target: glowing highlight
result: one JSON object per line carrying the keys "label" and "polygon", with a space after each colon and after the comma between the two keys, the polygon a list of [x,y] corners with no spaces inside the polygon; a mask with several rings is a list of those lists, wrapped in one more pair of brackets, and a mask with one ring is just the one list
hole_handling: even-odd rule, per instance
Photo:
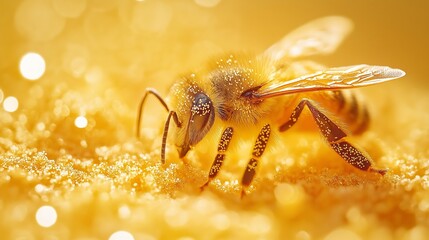
{"label": "glowing highlight", "polygon": [[5,111],[10,112],[14,112],[18,109],[19,105],[18,99],[12,96],[8,96],[10,97],[6,97],[3,102],[3,107]]}
{"label": "glowing highlight", "polygon": [[57,213],[55,209],[51,206],[46,205],[39,208],[36,213],[36,220],[39,225],[46,228],[53,226],[56,223],[57,219]]}
{"label": "glowing highlight", "polygon": [[21,75],[25,78],[33,81],[38,79],[42,77],[45,72],[46,66],[44,58],[40,55],[36,53],[30,52],[21,57],[20,64],[19,66]]}
{"label": "glowing highlight", "polygon": [[86,128],[88,124],[88,120],[83,116],[79,116],[75,119],[74,123],[77,128]]}

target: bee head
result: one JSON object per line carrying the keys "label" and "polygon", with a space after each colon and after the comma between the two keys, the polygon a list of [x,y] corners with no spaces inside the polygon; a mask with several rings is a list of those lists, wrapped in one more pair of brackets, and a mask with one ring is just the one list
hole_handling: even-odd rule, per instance
{"label": "bee head", "polygon": [[202,92],[197,92],[193,98],[188,122],[183,127],[185,131],[184,134],[183,142],[177,145],[180,158],[184,157],[189,150],[191,146],[193,146],[203,139],[212,126],[214,122],[214,118],[215,116],[213,104],[210,98],[206,94]]}

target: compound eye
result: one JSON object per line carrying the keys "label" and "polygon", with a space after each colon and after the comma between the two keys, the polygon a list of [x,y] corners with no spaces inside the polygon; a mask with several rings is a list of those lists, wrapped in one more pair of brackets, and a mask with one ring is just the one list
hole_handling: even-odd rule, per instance
{"label": "compound eye", "polygon": [[189,121],[187,126],[185,139],[183,144],[179,148],[179,156],[182,157],[186,155],[190,148],[202,140],[207,133],[213,125],[215,116],[213,104],[210,98],[206,94],[202,93],[195,94],[192,104]]}
{"label": "compound eye", "polygon": [[210,98],[206,94],[202,93],[198,93],[194,98],[193,103],[191,109],[191,114],[189,122],[189,127],[188,131],[189,133],[189,138],[191,146],[199,142],[206,134],[213,124],[214,120],[214,109],[213,104]]}
{"label": "compound eye", "polygon": [[255,94],[257,94],[257,91],[263,86],[257,86],[252,88],[251,88],[245,91],[241,94],[241,97],[243,97],[247,99],[252,103],[259,103],[262,101],[256,97]]}
{"label": "compound eye", "polygon": [[191,114],[194,116],[205,116],[210,114],[213,109],[213,104],[211,100],[206,94],[202,93],[198,93],[194,98],[191,110]]}

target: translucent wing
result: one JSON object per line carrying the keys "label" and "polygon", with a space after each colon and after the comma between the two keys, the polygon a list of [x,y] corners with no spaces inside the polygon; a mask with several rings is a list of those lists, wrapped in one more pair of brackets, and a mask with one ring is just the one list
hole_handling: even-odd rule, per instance
{"label": "translucent wing", "polygon": [[318,54],[328,54],[334,52],[339,45],[343,40],[351,31],[353,26],[351,21],[346,18],[338,16],[331,16],[314,20],[300,27],[287,35],[277,43],[273,45],[264,52],[264,55],[274,60],[279,60],[285,57],[294,58],[308,56]]}
{"label": "translucent wing", "polygon": [[327,69],[286,81],[282,82],[269,82],[251,94],[254,99],[263,99],[292,93],[312,91],[325,90],[334,90],[360,87],[380,83],[405,76],[405,72],[399,69],[395,69],[385,66],[374,66],[361,64],[363,65],[357,65]]}

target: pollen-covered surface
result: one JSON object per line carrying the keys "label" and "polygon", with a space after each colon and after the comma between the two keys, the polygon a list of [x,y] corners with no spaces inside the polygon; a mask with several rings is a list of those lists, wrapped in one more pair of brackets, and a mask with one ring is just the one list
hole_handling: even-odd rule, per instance
{"label": "pollen-covered surface", "polygon": [[221,57],[210,64],[208,71],[209,73],[205,80],[211,84],[209,89],[212,93],[214,99],[216,99],[215,106],[218,110],[219,116],[222,120],[226,121],[236,126],[251,126],[257,124],[259,120],[267,115],[273,102],[269,100],[257,104],[251,103],[249,99],[241,96],[244,92],[250,89],[257,88],[269,80],[268,72],[270,68],[266,66],[269,62],[264,59],[258,59],[250,55],[237,55],[231,54],[224,57]]}
{"label": "pollen-covered surface", "polygon": [[[201,192],[200,187],[207,181],[209,167],[201,168],[195,163],[202,162],[208,167],[214,162],[219,134],[210,146],[195,146],[183,160],[178,159],[173,136],[169,135],[165,165],[160,164],[161,127],[165,120],[165,109],[151,98],[146,105],[141,140],[134,137],[137,106],[145,87],[157,87],[163,96],[174,77],[207,59],[218,49],[262,49],[285,30],[279,30],[279,20],[290,30],[301,22],[304,10],[309,11],[307,2],[300,8],[291,8],[292,2],[258,5],[252,1],[246,1],[247,6],[255,8],[250,14],[232,1],[145,1],[53,1],[36,0],[32,1],[1,1],[0,76],[0,239],[269,239],[425,239],[429,234],[429,96],[427,87],[412,74],[404,79],[363,90],[371,111],[371,128],[360,137],[348,139],[370,154],[377,169],[389,169],[385,175],[361,171],[349,165],[332,150],[318,133],[298,132],[300,120],[288,132],[278,133],[272,125],[272,135],[264,153],[258,161],[256,174],[244,197],[240,200],[241,178],[249,160],[259,129],[237,128],[231,141],[245,134],[249,136],[245,151],[228,149],[219,175]],[[395,28],[381,35],[408,36],[415,34],[398,34],[401,20],[388,2],[380,6],[376,1],[370,9],[364,5],[355,11],[374,21],[367,24],[377,25],[381,14],[394,14],[391,20]],[[37,52],[47,64],[39,79],[30,81],[19,72],[20,59],[29,52]],[[360,39],[347,41],[342,56],[363,57],[362,46],[346,46]],[[399,48],[385,58],[398,68],[408,61]],[[277,14],[271,25],[261,26],[255,24],[270,19],[272,14]],[[320,16],[325,9],[315,1],[316,16]],[[386,55],[378,44],[374,57]],[[371,63],[385,64],[377,59],[367,59]],[[271,13],[262,17],[262,7]],[[365,34],[360,40],[368,41],[370,34]],[[412,14],[425,9],[413,7]],[[419,37],[410,46],[418,45]],[[16,99],[13,105],[6,99]],[[256,17],[257,22],[246,23]],[[406,11],[408,2],[400,11]],[[335,55],[336,62],[343,59]]]}

